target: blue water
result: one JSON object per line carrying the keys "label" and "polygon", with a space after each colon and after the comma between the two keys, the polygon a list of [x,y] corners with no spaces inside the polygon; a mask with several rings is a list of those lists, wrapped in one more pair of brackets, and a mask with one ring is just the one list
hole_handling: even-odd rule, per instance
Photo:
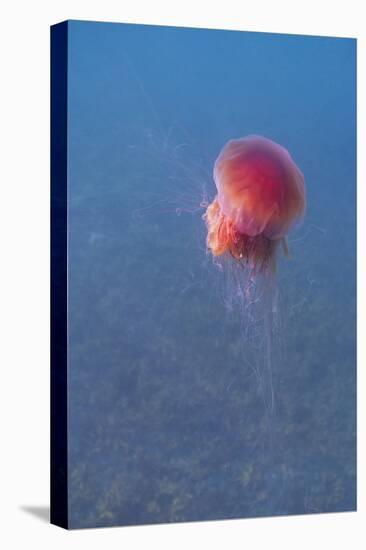
{"label": "blue water", "polygon": [[[82,22],[69,22],[69,304],[69,519],[71,527],[83,527],[327,512],[354,510],[356,505],[355,200],[355,40],[344,39]],[[255,133],[263,135],[286,146],[306,178],[308,207],[303,224],[289,236],[291,259],[280,258],[277,275],[280,324],[270,336],[259,322],[253,345],[246,335],[257,326],[246,311],[224,269],[219,269],[205,249],[204,203],[215,195],[212,173],[213,162],[227,139]],[[263,360],[262,342],[270,346],[275,410],[269,416],[251,365]]]}

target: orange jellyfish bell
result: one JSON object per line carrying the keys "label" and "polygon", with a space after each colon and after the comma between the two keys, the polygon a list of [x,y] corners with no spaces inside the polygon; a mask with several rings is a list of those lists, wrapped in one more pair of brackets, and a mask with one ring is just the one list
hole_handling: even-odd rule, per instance
{"label": "orange jellyfish bell", "polygon": [[230,141],[223,147],[214,165],[214,179],[217,189],[217,196],[208,207],[204,216],[208,230],[207,245],[213,255],[218,256],[228,252],[237,260],[246,261],[255,270],[260,271],[267,267],[275,268],[275,256],[278,245],[281,241],[287,254],[286,236],[293,224],[303,216],[306,204],[304,177],[285,148],[269,139],[254,135]]}

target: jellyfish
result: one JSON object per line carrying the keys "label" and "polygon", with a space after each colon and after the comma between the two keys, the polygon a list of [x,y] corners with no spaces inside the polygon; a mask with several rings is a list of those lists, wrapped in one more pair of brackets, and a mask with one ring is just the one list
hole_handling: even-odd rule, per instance
{"label": "jellyfish", "polygon": [[262,136],[251,135],[243,138],[230,140],[222,149],[214,165],[213,175],[217,193],[203,215],[207,228],[207,249],[215,258],[226,257],[230,258],[231,273],[234,273],[234,292],[231,293],[240,304],[243,313],[244,349],[243,356],[256,375],[267,415],[268,426],[273,425],[274,403],[273,367],[276,355],[275,345],[279,330],[279,295],[275,277],[278,250],[282,248],[285,255],[289,254],[286,238],[289,232],[304,215],[306,202],[304,177],[287,150],[282,146]]}
{"label": "jellyfish", "polygon": [[264,137],[254,135],[231,140],[222,149],[214,165],[214,179],[217,190],[217,195],[207,209],[204,215],[207,227],[207,247],[215,257],[228,253],[235,259],[246,264],[253,272],[274,271],[276,266],[276,254],[280,243],[285,254],[288,255],[286,236],[297,220],[303,217],[306,203],[304,177],[286,149],[273,141]]}

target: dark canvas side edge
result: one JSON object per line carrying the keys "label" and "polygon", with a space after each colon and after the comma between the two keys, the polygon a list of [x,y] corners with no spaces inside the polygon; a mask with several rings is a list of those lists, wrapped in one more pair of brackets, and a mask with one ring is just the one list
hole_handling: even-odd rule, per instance
{"label": "dark canvas side edge", "polygon": [[67,230],[67,144],[68,74],[68,22],[62,22],[51,27],[51,294],[50,298],[51,308],[51,446],[50,522],[64,528],[68,528],[68,498],[67,409]]}

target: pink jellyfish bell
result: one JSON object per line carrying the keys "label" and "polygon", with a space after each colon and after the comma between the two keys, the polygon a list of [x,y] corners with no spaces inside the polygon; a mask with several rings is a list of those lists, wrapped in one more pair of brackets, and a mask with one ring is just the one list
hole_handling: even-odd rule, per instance
{"label": "pink jellyfish bell", "polygon": [[208,229],[207,244],[213,255],[218,256],[228,252],[237,260],[248,262],[253,270],[260,271],[267,267],[275,268],[275,256],[278,245],[281,241],[287,254],[286,236],[296,221],[303,216],[306,204],[304,177],[286,149],[280,145],[264,137],[253,135],[229,141],[222,149],[214,165],[214,179],[217,189],[217,195],[208,207],[204,216]]}

